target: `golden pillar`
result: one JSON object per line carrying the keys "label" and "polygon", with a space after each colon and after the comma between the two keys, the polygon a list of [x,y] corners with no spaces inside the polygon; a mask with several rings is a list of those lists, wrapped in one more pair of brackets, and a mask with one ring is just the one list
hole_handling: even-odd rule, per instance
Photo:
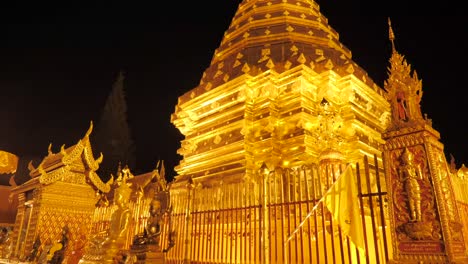
{"label": "golden pillar", "polygon": [[439,142],[440,136],[438,132],[431,127],[431,121],[422,117],[420,106],[422,94],[422,85],[415,72],[411,77],[411,66],[405,61],[404,57],[397,52],[393,43],[394,35],[390,26],[390,36],[393,52],[390,60],[389,77],[385,84],[388,95],[387,99],[392,107],[392,123],[382,137],[387,141],[383,146],[384,162],[389,199],[389,211],[394,255],[392,259],[392,263],[468,263],[461,222],[456,203],[450,176],[450,171],[443,150],[443,144]]}

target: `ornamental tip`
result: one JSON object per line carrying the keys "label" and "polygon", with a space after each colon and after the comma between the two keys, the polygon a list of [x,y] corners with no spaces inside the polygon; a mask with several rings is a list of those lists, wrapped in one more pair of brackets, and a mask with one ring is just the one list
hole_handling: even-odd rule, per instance
{"label": "ornamental tip", "polygon": [[90,125],[87,132],[86,131],[85,137],[89,137],[89,136],[91,133],[93,129],[93,122],[91,119],[90,124]]}
{"label": "ornamental tip", "polygon": [[389,32],[389,40],[391,41],[392,47],[393,52],[395,49],[394,41],[395,37],[395,35],[392,28],[391,23],[390,17],[388,18]]}
{"label": "ornamental tip", "polygon": [[48,150],[48,154],[49,156],[53,154],[52,149],[52,143],[49,143]]}

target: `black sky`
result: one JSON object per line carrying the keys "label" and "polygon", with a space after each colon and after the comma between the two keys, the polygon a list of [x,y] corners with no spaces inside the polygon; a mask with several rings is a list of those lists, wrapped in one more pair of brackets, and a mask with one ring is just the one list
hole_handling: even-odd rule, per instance
{"label": "black sky", "polygon": [[[106,99],[119,70],[126,71],[125,87],[127,95],[129,123],[137,146],[137,173],[153,170],[158,159],[164,159],[169,176],[176,174],[172,170],[180,158],[176,153],[182,137],[170,121],[178,96],[196,87],[236,10],[239,2],[235,0],[210,1],[134,3],[99,5],[61,5],[47,6],[43,4],[3,7],[0,13],[0,149],[22,156],[46,155],[48,146],[51,141],[56,152],[63,143],[68,146],[76,143],[85,134],[91,120],[97,122]],[[396,37],[396,48],[416,70],[423,83],[422,109],[433,121],[433,127],[439,131],[447,153],[454,155],[458,165],[468,162],[466,97],[466,75],[468,22],[461,6],[448,6],[449,2],[430,5],[425,2],[400,3],[393,1],[379,1],[323,0],[318,2],[329,23],[340,35],[340,41],[352,51],[354,60],[382,87],[386,74],[390,52],[387,18],[391,17]]]}

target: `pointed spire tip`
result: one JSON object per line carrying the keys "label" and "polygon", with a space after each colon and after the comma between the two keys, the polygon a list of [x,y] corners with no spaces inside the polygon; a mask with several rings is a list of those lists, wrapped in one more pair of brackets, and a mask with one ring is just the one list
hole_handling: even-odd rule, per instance
{"label": "pointed spire tip", "polygon": [[389,18],[388,16],[389,35],[389,39],[391,42],[392,46],[392,50],[395,50],[395,47],[394,42],[395,36],[392,28],[390,16]]}

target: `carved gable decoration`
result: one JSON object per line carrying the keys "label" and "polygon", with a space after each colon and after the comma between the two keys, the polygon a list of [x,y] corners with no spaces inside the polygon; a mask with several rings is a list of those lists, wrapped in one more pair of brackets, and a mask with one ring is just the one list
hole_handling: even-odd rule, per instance
{"label": "carved gable decoration", "polygon": [[103,158],[102,152],[99,158],[95,159],[93,153],[89,137],[92,131],[93,126],[91,122],[90,127],[83,138],[78,141],[75,145],[67,148],[63,145],[58,153],[53,153],[51,149],[52,145],[49,145],[48,155],[44,158],[37,168],[34,168],[30,163],[30,176],[33,178],[39,177],[39,181],[41,184],[48,185],[57,181],[78,184],[87,184],[87,182],[91,182],[100,192],[106,193],[110,191],[113,179],[111,179],[106,183],[102,182],[100,178],[96,173]]}

